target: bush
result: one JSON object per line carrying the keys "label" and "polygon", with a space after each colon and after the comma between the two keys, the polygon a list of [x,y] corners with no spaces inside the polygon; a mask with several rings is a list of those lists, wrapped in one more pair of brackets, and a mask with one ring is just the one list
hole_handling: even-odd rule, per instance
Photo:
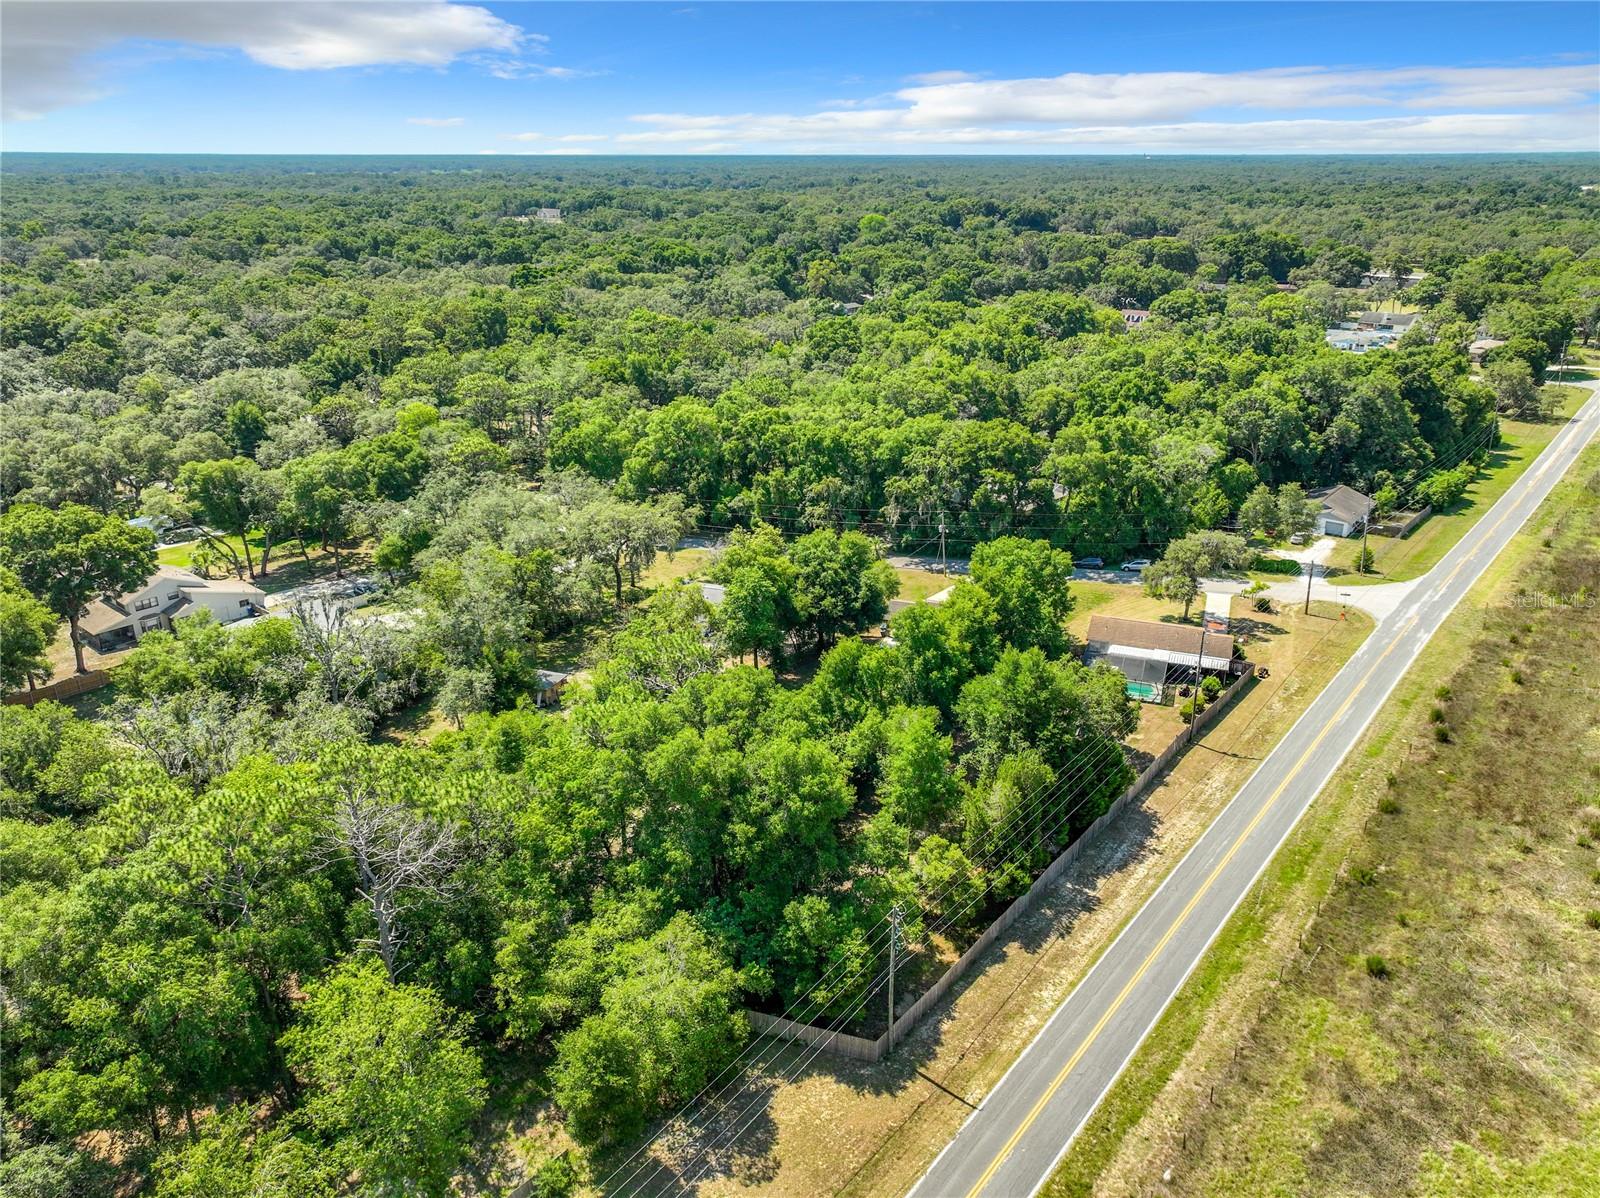
{"label": "bush", "polygon": [[1190,699],[1179,706],[1178,713],[1183,723],[1190,724],[1197,713],[1196,699]]}
{"label": "bush", "polygon": [[1253,605],[1255,611],[1263,613],[1271,613],[1273,610],[1272,600],[1268,597],[1264,595],[1255,598]]}
{"label": "bush", "polygon": [[1446,744],[1451,742],[1451,735],[1447,726],[1442,723],[1434,725],[1434,737],[1437,742]]}
{"label": "bush", "polygon": [[1390,969],[1385,959],[1381,955],[1372,954],[1366,956],[1364,964],[1367,975],[1380,980],[1387,979],[1390,975]]}
{"label": "bush", "polygon": [[1370,546],[1364,546],[1357,555],[1355,564],[1357,572],[1364,575],[1373,572],[1375,561],[1375,554]]}
{"label": "bush", "polygon": [[1586,912],[1584,919],[1585,924],[1588,928],[1593,929],[1600,930],[1600,910],[1592,909]]}
{"label": "bush", "polygon": [[1202,695],[1207,703],[1214,702],[1224,688],[1221,679],[1212,675],[1204,678],[1200,687]]}
{"label": "bush", "polygon": [[1386,796],[1378,803],[1378,812],[1391,815],[1399,813],[1401,806],[1399,802],[1391,796]]}
{"label": "bush", "polygon": [[1299,562],[1287,559],[1258,554],[1253,560],[1249,568],[1253,571],[1262,573],[1288,575],[1297,575],[1302,571]]}
{"label": "bush", "polygon": [[530,1198],[568,1198],[577,1187],[577,1174],[567,1155],[563,1154],[545,1159],[533,1172]]}

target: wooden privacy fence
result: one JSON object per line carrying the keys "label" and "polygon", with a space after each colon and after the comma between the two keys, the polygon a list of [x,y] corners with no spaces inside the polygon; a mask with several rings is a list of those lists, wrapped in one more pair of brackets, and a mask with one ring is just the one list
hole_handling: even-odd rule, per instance
{"label": "wooden privacy fence", "polygon": [[[1012,902],[949,968],[894,1021],[893,1039],[898,1044],[930,1008],[939,1002],[1006,930],[1037,903],[1041,895],[1070,869],[1084,849],[1098,840],[1132,802],[1139,798],[1187,747],[1190,735],[1186,728],[1146,767],[1125,792],[1043,871],[1027,892]],[[889,1033],[869,1038],[801,1023],[749,1009],[745,1012],[756,1033],[808,1044],[856,1060],[875,1062],[886,1056]],[[1222,714],[1255,672],[1247,668],[1192,722],[1196,735]]]}
{"label": "wooden privacy fence", "polygon": [[1398,539],[1406,537],[1433,513],[1431,505],[1414,512],[1402,512],[1396,513],[1386,521],[1373,523],[1369,528],[1370,534]]}
{"label": "wooden privacy fence", "polygon": [[75,674],[56,682],[28,691],[17,692],[4,696],[3,702],[12,705],[31,706],[41,701],[66,699],[107,685],[111,680],[110,670],[95,670],[82,674]]}

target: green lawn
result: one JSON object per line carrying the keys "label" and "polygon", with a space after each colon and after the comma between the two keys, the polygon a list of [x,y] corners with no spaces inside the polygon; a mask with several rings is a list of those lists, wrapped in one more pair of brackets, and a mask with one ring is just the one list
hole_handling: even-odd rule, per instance
{"label": "green lawn", "polygon": [[1338,576],[1339,585],[1362,585],[1415,579],[1430,570],[1516,481],[1590,394],[1580,388],[1554,387],[1557,398],[1556,416],[1547,422],[1502,421],[1502,443],[1490,456],[1488,466],[1452,510],[1436,513],[1404,540],[1375,537],[1369,540],[1375,556],[1374,572],[1364,576],[1354,572],[1361,538],[1340,539],[1328,564],[1330,573]]}
{"label": "green lawn", "polygon": [[897,598],[911,602],[918,602],[951,586],[958,580],[959,576],[941,574],[936,572],[907,567],[894,570],[900,582],[900,587]]}

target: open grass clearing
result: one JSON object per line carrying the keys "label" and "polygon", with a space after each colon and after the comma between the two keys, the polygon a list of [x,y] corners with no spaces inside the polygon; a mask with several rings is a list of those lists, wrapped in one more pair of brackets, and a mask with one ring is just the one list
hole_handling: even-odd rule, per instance
{"label": "open grass clearing", "polygon": [[[1046,1195],[1227,1194],[1583,1194],[1600,1170],[1600,935],[1585,922],[1600,901],[1595,843],[1600,831],[1600,687],[1580,663],[1592,660],[1600,610],[1571,596],[1600,593],[1600,449],[1592,447],[1434,638],[1078,1137]],[[1533,596],[1512,604],[1519,585]]]}
{"label": "open grass clearing", "polygon": [[670,557],[665,553],[659,553],[648,567],[640,574],[639,585],[645,588],[651,588],[678,581],[703,577],[708,572],[715,555],[712,550],[700,548],[677,549]]}
{"label": "open grass clearing", "polygon": [[919,602],[951,586],[958,580],[958,576],[945,574],[913,567],[896,567],[895,572],[900,584],[900,588],[896,598],[910,602]]}

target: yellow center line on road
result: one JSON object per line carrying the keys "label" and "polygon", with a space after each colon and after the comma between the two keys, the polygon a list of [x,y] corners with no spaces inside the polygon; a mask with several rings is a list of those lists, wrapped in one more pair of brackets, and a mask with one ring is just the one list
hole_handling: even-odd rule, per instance
{"label": "yellow center line on road", "polygon": [[1396,648],[1419,617],[1414,614],[1375,662],[1262,806],[1192,897],[1083,1041],[968,1193],[967,1198],[977,1198],[999,1168],[1149,969],[1240,849],[1332,729],[1344,715],[1391,652]]}
{"label": "yellow center line on road", "polygon": [[[1304,765],[1358,697],[1389,654],[1393,652],[1420,618],[1420,609],[1411,616],[1323,728],[1238,837],[1160,939],[1028,1113],[965,1197],[977,1198],[1147,972],[1251,834],[1297,776]],[[1489,528],[1479,535],[1480,546],[1494,533],[1518,505],[1513,501]],[[1560,453],[1553,453],[1529,481],[1538,481],[1555,463]],[[1468,550],[1443,582],[1447,586],[1463,568],[1473,551]]]}

